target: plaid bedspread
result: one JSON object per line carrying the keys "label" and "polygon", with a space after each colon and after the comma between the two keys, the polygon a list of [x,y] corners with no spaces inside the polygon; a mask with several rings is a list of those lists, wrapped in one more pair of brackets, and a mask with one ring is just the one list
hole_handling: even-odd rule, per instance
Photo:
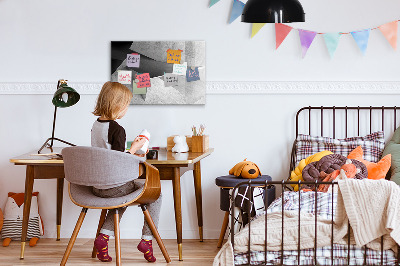
{"label": "plaid bedspread", "polygon": [[[396,261],[394,252],[390,250],[383,251],[383,264],[381,264],[381,252],[369,249],[361,248],[350,244],[350,260],[348,264],[348,252],[347,245],[342,245],[334,244],[333,249],[333,261],[332,263],[331,248],[330,246],[321,248],[317,248],[316,252],[317,258],[317,265],[324,265],[329,266],[334,265],[396,265]],[[300,265],[314,265],[314,249],[300,250]],[[283,258],[283,265],[298,265],[298,256],[297,251],[284,251]],[[281,265],[281,251],[276,252],[267,252],[267,261],[266,265]],[[265,252],[250,252],[250,265],[256,265],[260,264],[264,265]],[[235,265],[248,265],[248,253],[243,253],[241,254],[235,254]],[[366,251],[366,257],[364,262],[364,254]]]}
{"label": "plaid bedspread", "polygon": [[[327,219],[332,219],[332,207],[335,215],[336,201],[336,194],[317,192],[317,197],[315,197],[315,192],[294,192],[290,191],[284,193],[283,197],[277,198],[269,207],[266,214],[275,212],[282,211],[282,202],[284,210],[297,210],[300,208],[300,212],[306,212],[315,214]],[[350,245],[350,257],[348,254],[348,245],[333,244],[333,263],[332,260],[332,247],[328,246],[316,249],[316,253],[317,265],[377,265],[381,265],[381,252],[362,247],[358,247],[354,245]],[[314,265],[314,249],[306,249],[300,251],[299,257],[297,250],[287,251],[283,251],[283,265],[298,265],[298,258],[300,258],[300,265]],[[250,265],[256,265],[260,264],[265,265],[265,254],[267,257],[266,265],[281,265],[281,251],[267,251],[267,253],[263,252],[250,252]],[[394,252],[391,250],[385,250],[383,253],[383,265],[395,265],[396,259]],[[242,253],[240,254],[235,254],[235,265],[248,265],[248,253]],[[254,219],[266,213],[257,215]],[[348,257],[350,259],[348,264]]]}

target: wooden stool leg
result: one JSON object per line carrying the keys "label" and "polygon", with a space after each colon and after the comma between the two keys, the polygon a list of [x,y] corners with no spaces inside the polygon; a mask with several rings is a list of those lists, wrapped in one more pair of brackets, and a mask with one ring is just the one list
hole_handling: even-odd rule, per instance
{"label": "wooden stool leg", "polygon": [[84,219],[87,212],[87,208],[83,208],[77,222],[74,230],[71,237],[65,252],[61,262],[60,265],[63,266],[65,265],[67,261],[73,247],[73,246],[78,234]]}
{"label": "wooden stool leg", "polygon": [[119,218],[119,214],[118,209],[115,209],[114,220],[114,225],[115,243],[116,261],[116,265],[119,266],[121,265],[121,254],[120,239],[120,235]]}
{"label": "wooden stool leg", "polygon": [[155,238],[164,257],[167,263],[170,263],[171,261],[171,260],[167,251],[164,245],[156,227],[152,219],[150,214],[145,205],[140,205],[140,207],[141,207],[145,217],[145,219],[151,230],[153,235]]}
{"label": "wooden stool leg", "polygon": [[228,224],[229,220],[229,211],[226,211],[225,214],[221,229],[219,240],[217,246],[219,248],[221,248],[223,240],[224,240],[224,238]]}
{"label": "wooden stool leg", "polygon": [[[96,236],[95,240],[97,238],[103,225],[105,221],[106,213],[107,215],[107,209],[103,209],[101,213],[101,215],[99,221],[98,227],[96,235]],[[93,244],[92,257],[92,258],[96,258],[97,252],[97,251],[94,245]]]}

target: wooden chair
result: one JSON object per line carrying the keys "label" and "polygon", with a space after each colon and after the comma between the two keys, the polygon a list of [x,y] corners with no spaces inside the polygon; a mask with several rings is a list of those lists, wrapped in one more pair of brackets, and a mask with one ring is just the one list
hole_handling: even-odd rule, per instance
{"label": "wooden chair", "polygon": [[[145,204],[151,203],[158,199],[161,192],[161,187],[159,173],[157,169],[151,165],[141,161],[140,167],[141,171],[137,169],[137,164],[140,157],[125,153],[101,148],[87,147],[77,147],[72,147],[64,148],[62,152],[64,163],[65,178],[70,182],[69,187],[69,196],[73,203],[81,207],[83,207],[63,257],[60,265],[65,265],[67,261],[84,219],[88,209],[102,209],[96,236],[97,237],[102,226],[105,220],[106,214],[108,209],[116,209],[114,220],[116,265],[121,265],[120,230],[118,208],[133,205],[139,205],[143,212],[145,219],[149,226],[158,244],[167,263],[171,261],[166,249]],[[143,189],[139,189],[128,195],[116,198],[103,198],[95,196],[91,190],[91,186],[114,185],[129,181],[134,175],[139,176],[145,176],[145,180],[137,180],[144,182]],[[96,251],[93,247],[92,257],[96,257]]]}

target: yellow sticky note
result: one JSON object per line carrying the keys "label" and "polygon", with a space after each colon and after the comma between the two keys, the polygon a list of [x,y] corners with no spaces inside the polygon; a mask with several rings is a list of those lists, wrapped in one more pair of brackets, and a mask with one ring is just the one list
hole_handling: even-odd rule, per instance
{"label": "yellow sticky note", "polygon": [[168,49],[167,52],[167,63],[178,64],[180,64],[181,58],[181,56],[182,50],[176,50]]}

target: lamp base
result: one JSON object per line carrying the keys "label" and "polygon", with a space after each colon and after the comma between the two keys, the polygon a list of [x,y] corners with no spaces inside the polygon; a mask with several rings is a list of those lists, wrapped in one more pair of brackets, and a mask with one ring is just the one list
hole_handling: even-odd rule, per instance
{"label": "lamp base", "polygon": [[[53,150],[52,145],[54,140],[56,140],[63,143],[67,144],[71,146],[76,146],[76,145],[60,139],[58,138],[50,137],[52,138],[48,138],[38,151],[38,154],[40,154],[42,150],[46,147],[46,148],[50,148],[51,152],[53,152]],[[48,143],[51,141],[51,144]]]}

